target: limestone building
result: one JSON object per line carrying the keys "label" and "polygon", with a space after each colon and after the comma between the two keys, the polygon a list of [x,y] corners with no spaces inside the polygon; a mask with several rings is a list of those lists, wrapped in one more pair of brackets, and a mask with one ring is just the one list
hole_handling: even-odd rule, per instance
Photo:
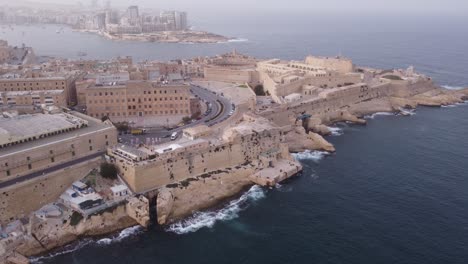
{"label": "limestone building", "polygon": [[[18,73],[7,74],[0,76],[0,92],[43,92],[48,91],[49,94],[56,93],[51,91],[63,91],[63,96],[65,99],[67,105],[72,105],[76,103],[76,99],[75,80],[76,76],[72,73],[51,74],[36,72]],[[38,93],[36,93],[36,98]]]}
{"label": "limestone building", "polygon": [[84,162],[87,157],[94,157],[104,152],[106,148],[117,143],[117,131],[113,125],[75,112],[68,113],[55,110],[49,113],[44,113],[20,115],[5,113],[0,118],[0,183],[23,177],[46,170],[50,170],[54,167],[59,168],[61,164],[77,161]]}
{"label": "limestone building", "polygon": [[260,80],[267,94],[271,95],[274,101],[278,103],[284,103],[290,101],[291,98],[304,97],[315,97],[324,89],[348,86],[360,83],[364,80],[361,73],[353,72],[353,66],[351,60],[334,59],[311,57],[307,57],[305,61],[282,61],[278,59],[273,59],[260,62],[257,65]]}
{"label": "limestone building", "polygon": [[196,177],[204,177],[211,172],[222,170],[233,170],[242,166],[251,166],[255,171],[273,167],[277,164],[287,164],[286,169],[291,165],[291,170],[297,171],[300,165],[291,160],[287,145],[283,143],[282,129],[273,126],[266,119],[245,115],[241,123],[224,131],[222,137],[218,139],[210,135],[210,130],[205,127],[193,128],[184,132],[184,138],[172,143],[155,146],[145,146],[138,148],[122,145],[118,145],[113,148],[109,148],[108,153],[118,167],[123,178],[134,192],[139,193],[145,192]]}
{"label": "limestone building", "polygon": [[204,68],[204,76],[205,80],[212,81],[217,81],[237,83],[258,83],[258,74],[255,68],[257,62],[254,58],[244,55],[240,54],[235,51],[234,52],[217,56],[211,59],[209,59],[207,64]]}
{"label": "limestone building", "polygon": [[132,121],[137,122],[141,121],[148,125],[153,119],[155,121],[167,118],[177,118],[177,123],[184,117],[193,115],[192,111],[197,109],[191,101],[191,93],[188,85],[178,84],[172,84],[166,85],[155,82],[143,81],[130,81],[124,84],[101,86],[92,86],[86,89],[86,103],[88,115],[97,118],[108,117],[114,122]]}
{"label": "limestone building", "polygon": [[43,91],[20,91],[4,92],[0,92],[0,109],[23,108],[30,108],[37,107],[42,105],[51,106],[53,105],[61,107],[66,107],[67,105],[65,95],[63,90],[47,90]]}

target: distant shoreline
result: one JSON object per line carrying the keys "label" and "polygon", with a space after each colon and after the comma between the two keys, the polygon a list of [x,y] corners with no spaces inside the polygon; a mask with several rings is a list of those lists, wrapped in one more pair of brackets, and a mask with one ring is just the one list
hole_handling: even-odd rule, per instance
{"label": "distant shoreline", "polygon": [[[121,40],[128,41],[149,42],[160,43],[175,43],[198,44],[213,44],[226,43],[232,41],[236,41],[240,42],[245,40],[240,38],[230,37],[204,31],[189,30],[179,31],[160,31],[151,33],[131,34],[112,34],[106,31],[82,29],[75,29],[72,25],[64,24],[55,24],[27,23],[25,24],[0,24],[3,27],[26,26],[40,26],[38,27],[53,26],[66,27],[71,29],[75,32],[89,33],[101,36],[107,39],[117,41]],[[56,33],[61,34],[60,30]]]}
{"label": "distant shoreline", "polygon": [[144,42],[167,43],[199,43],[201,44],[206,43],[210,44],[217,43],[223,43],[231,41],[237,39],[203,31],[194,31],[190,30],[182,31],[164,31],[151,33],[133,34],[111,34],[105,31],[92,30],[72,29],[77,32],[82,32],[96,34],[110,40],[120,40],[135,41]]}

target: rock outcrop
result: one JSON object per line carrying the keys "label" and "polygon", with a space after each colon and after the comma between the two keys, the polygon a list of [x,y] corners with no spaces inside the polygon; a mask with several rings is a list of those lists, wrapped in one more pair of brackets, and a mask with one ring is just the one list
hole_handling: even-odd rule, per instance
{"label": "rock outcrop", "polygon": [[157,220],[160,225],[162,225],[166,224],[169,218],[173,208],[174,200],[174,195],[172,191],[170,189],[166,188],[162,188],[159,192],[157,198],[156,207],[157,205]]}
{"label": "rock outcrop", "polygon": [[335,152],[335,147],[330,143],[324,139],[321,135],[311,132],[310,131],[307,135],[308,139],[312,141],[314,146],[315,147],[311,149],[318,150],[320,150],[330,152]]}
{"label": "rock outcrop", "polygon": [[32,256],[63,246],[76,240],[80,237],[87,236],[95,236],[107,234],[132,226],[137,225],[136,221],[127,215],[125,205],[118,205],[113,210],[109,210],[100,214],[81,219],[78,223],[73,223],[71,219],[65,223],[59,222],[35,220],[32,234],[25,237],[23,243],[16,248],[17,252],[25,256]]}
{"label": "rock outcrop", "polygon": [[130,217],[134,219],[137,223],[146,228],[149,226],[150,222],[150,218],[149,201],[146,197],[142,196],[138,196],[140,197],[133,197],[129,199],[127,204],[126,205],[126,211],[129,216]]}
{"label": "rock outcrop", "polygon": [[253,185],[250,176],[256,173],[256,166],[247,164],[233,168],[227,168],[224,170],[215,171],[196,178],[189,179],[174,185],[166,186],[166,189],[159,193],[157,198],[158,222],[168,224],[181,219],[190,215],[194,212],[210,208],[217,205],[230,198],[240,193],[246,188]]}
{"label": "rock outcrop", "polygon": [[331,144],[318,134],[311,132],[307,133],[303,127],[297,126],[290,131],[286,134],[285,141],[287,142],[290,152],[295,153],[302,152],[308,150],[321,150],[325,151],[334,152],[335,150],[332,144]]}

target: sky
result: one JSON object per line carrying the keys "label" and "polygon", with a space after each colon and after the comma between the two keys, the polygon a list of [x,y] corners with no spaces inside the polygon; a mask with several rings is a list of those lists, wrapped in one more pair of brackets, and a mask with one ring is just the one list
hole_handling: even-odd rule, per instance
{"label": "sky", "polygon": [[[441,14],[468,15],[468,0],[228,0],[230,1],[222,0],[110,0],[112,6],[140,5],[140,7],[182,10],[199,14],[211,15],[214,13],[232,15],[246,13],[286,13],[297,12],[314,14],[327,13],[363,13],[422,14]],[[45,3],[43,2],[68,3],[73,4],[80,2],[86,5],[90,4],[92,0],[29,0],[32,2]],[[97,0],[102,4],[107,0]],[[11,0],[0,0],[0,2],[6,1],[11,3]]]}

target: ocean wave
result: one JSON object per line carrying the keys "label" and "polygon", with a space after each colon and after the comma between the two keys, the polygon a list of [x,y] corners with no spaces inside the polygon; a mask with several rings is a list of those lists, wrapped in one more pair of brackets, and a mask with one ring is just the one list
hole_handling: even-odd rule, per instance
{"label": "ocean wave", "polygon": [[245,38],[234,38],[236,39],[231,39],[226,42],[232,43],[235,42],[248,42],[249,40]]}
{"label": "ocean wave", "polygon": [[44,260],[55,258],[55,257],[68,254],[76,251],[81,249],[86,246],[94,244],[101,245],[109,245],[113,243],[119,242],[128,237],[139,234],[144,230],[141,226],[134,226],[125,229],[121,231],[118,235],[110,238],[105,238],[97,240],[97,241],[90,238],[84,239],[79,241],[75,243],[70,244],[64,247],[60,250],[46,255],[30,259],[31,263],[40,264]]}
{"label": "ocean wave", "polygon": [[56,257],[59,256],[71,253],[95,242],[91,239],[85,239],[75,243],[71,244],[64,247],[59,251],[47,254],[47,255],[37,257],[33,258],[30,258],[30,262],[34,264],[38,264],[43,263],[43,260],[51,259]]}
{"label": "ocean wave", "polygon": [[341,128],[337,127],[329,127],[327,128],[331,131],[331,135],[334,136],[340,136],[344,134],[343,130]]}
{"label": "ocean wave", "polygon": [[411,109],[401,108],[400,109],[399,108],[400,112],[399,114],[401,115],[412,116],[416,114],[415,109]]}
{"label": "ocean wave", "polygon": [[466,87],[458,86],[442,85],[443,88],[450,90],[460,90],[465,88]]}
{"label": "ocean wave", "polygon": [[190,218],[183,220],[173,224],[168,227],[167,231],[173,232],[177,234],[185,234],[197,231],[205,227],[210,228],[214,226],[216,222],[221,221],[225,221],[234,219],[238,217],[238,213],[248,207],[250,202],[258,200],[265,197],[264,190],[259,186],[256,185],[251,188],[239,198],[230,202],[227,206],[219,210],[215,211],[197,212],[193,214]]}
{"label": "ocean wave", "polygon": [[299,153],[296,153],[292,154],[295,159],[298,160],[312,160],[315,162],[317,162],[324,158],[327,154],[328,155],[330,154],[328,152],[320,151],[313,151],[307,150],[307,151]]}
{"label": "ocean wave", "polygon": [[112,238],[105,238],[101,239],[96,242],[99,245],[108,245],[116,242],[120,242],[124,239],[134,235],[138,235],[138,234],[142,233],[143,229],[141,226],[135,226],[124,229],[119,234],[119,235]]}
{"label": "ocean wave", "polygon": [[378,116],[391,116],[395,114],[391,112],[378,112],[371,115],[367,115],[363,117],[366,119],[373,119]]}

